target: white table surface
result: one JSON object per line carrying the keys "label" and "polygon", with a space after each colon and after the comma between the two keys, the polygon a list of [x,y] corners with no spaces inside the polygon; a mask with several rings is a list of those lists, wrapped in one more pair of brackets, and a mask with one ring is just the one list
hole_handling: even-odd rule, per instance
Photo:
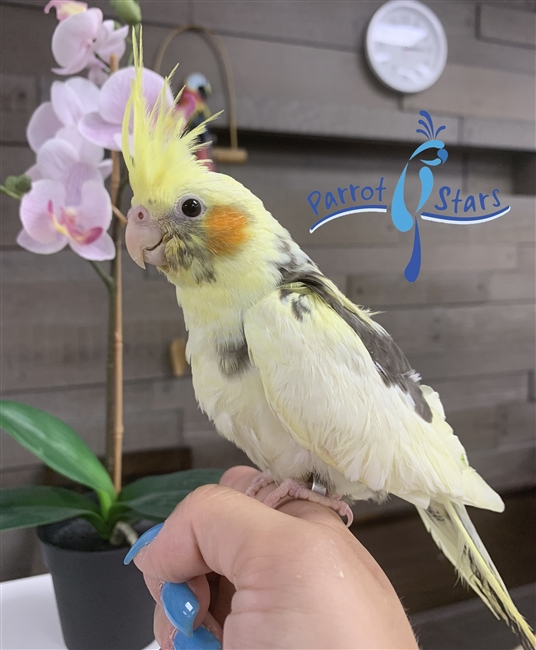
{"label": "white table surface", "polygon": [[[50,574],[37,576],[10,581],[0,583],[0,650],[66,650],[61,631],[58,613]],[[155,640],[146,650],[160,648]]]}

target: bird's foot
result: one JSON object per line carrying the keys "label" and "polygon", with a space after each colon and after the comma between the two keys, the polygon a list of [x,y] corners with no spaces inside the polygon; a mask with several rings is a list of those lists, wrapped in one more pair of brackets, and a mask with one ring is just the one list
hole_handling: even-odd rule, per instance
{"label": "bird's foot", "polygon": [[[305,483],[296,481],[292,479],[286,479],[278,486],[264,499],[263,503],[272,508],[276,508],[283,502],[288,499],[295,499],[306,500],[325,505],[332,509],[342,517],[346,516],[347,520],[347,526],[350,527],[353,521],[353,514],[349,505],[342,501],[340,497],[323,495],[313,490]],[[259,479],[264,475],[262,474],[256,478]],[[265,482],[262,486],[270,484]]]}
{"label": "bird's foot", "polygon": [[275,483],[274,479],[269,471],[264,471],[263,473],[257,474],[245,492],[246,496],[255,497],[260,490],[270,484]]}

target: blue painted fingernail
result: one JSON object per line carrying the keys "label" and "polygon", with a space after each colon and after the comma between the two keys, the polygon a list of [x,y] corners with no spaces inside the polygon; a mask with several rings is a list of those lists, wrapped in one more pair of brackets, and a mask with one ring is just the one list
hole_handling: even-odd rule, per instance
{"label": "blue painted fingernail", "polygon": [[198,600],[186,583],[171,583],[167,582],[163,584],[161,595],[161,602],[167,617],[174,627],[188,637],[192,637],[194,620],[199,611],[200,605]]}
{"label": "blue painted fingernail", "polygon": [[174,650],[221,650],[222,646],[218,639],[204,627],[200,626],[193,632],[193,636],[190,638],[180,633],[180,630],[175,634],[173,646]]}
{"label": "blue painted fingernail", "polygon": [[124,564],[127,565],[131,562],[141,549],[146,546],[153,541],[163,526],[165,524],[161,523],[151,528],[139,537],[136,541],[132,546],[127,554],[124,559]]}

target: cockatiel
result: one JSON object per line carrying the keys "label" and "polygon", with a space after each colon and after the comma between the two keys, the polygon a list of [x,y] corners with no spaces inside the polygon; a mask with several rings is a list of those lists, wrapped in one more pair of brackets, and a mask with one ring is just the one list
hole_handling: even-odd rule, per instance
{"label": "cockatiel", "polygon": [[222,436],[238,445],[264,473],[249,492],[273,481],[277,486],[265,501],[273,507],[288,495],[324,502],[352,519],[347,501],[372,498],[381,501],[392,493],[414,504],[435,542],[496,616],[504,619],[526,649],[536,648],[534,634],[516,608],[468,516],[466,504],[499,512],[505,508],[501,499],[469,465],[464,448],[447,423],[438,394],[420,383],[420,378],[387,332],[371,318],[370,313],[349,301],[300,248],[251,192],[229,176],[209,171],[195,156],[197,136],[204,124],[185,134],[184,123],[175,119],[173,109],[166,108],[165,97],[149,112],[142,94],[142,52],[135,47],[136,76],[123,124],[123,151],[134,192],[126,232],[127,249],[137,265],[154,264],[174,284],[189,333],[187,350],[197,399]]}

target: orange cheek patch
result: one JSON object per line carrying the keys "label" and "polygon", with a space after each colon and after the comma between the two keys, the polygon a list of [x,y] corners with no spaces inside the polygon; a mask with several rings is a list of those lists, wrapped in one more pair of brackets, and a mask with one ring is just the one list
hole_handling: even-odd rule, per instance
{"label": "orange cheek patch", "polygon": [[207,248],[215,254],[222,255],[232,254],[236,251],[249,239],[249,235],[247,227],[247,218],[240,212],[230,207],[222,206],[223,207],[214,208],[207,213],[204,220],[205,229],[208,236]]}

